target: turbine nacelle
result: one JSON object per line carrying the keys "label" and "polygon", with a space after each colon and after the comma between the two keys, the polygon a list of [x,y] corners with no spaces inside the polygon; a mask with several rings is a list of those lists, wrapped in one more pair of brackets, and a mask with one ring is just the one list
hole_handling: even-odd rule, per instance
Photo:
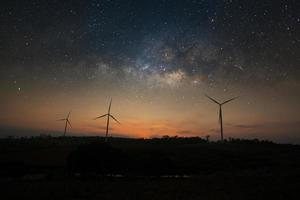
{"label": "turbine nacelle", "polygon": [[102,115],[98,117],[94,118],[94,120],[95,120],[108,116],[115,120],[118,124],[121,124],[113,115],[109,114],[106,114]]}
{"label": "turbine nacelle", "polygon": [[66,118],[60,119],[56,121],[65,121],[64,135],[65,137],[67,130],[67,126],[69,125],[72,129],[72,126],[69,120],[69,119],[71,112],[72,111],[70,111],[67,116]]}
{"label": "turbine nacelle", "polygon": [[112,100],[111,98],[108,109],[108,113],[97,117],[93,119],[95,120],[105,117],[107,117],[107,121],[106,132],[105,140],[107,141],[109,126],[110,118],[111,118],[118,123],[121,124],[114,116],[110,114],[111,107],[112,101]]}
{"label": "turbine nacelle", "polygon": [[219,119],[220,127],[221,141],[223,141],[223,121],[222,117],[223,119],[222,114],[222,105],[223,105],[232,101],[240,97],[235,97],[225,101],[221,103],[209,96],[205,94],[205,96],[215,103],[219,105]]}
{"label": "turbine nacelle", "polygon": [[221,106],[234,100],[238,98],[240,97],[238,96],[233,98],[225,101],[221,103],[211,97],[207,95],[205,95],[205,96],[215,103]]}

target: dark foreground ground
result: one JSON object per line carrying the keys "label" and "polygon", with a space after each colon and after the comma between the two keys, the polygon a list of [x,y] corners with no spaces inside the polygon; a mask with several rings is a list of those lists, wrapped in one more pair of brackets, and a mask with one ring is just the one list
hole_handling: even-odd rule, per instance
{"label": "dark foreground ground", "polygon": [[281,199],[299,199],[299,177],[271,176],[263,176],[259,175],[245,176],[217,175],[208,176],[186,179],[180,178],[176,179],[148,178],[121,179],[89,180],[37,180],[31,181],[27,180],[9,181],[1,182],[2,197],[7,196],[3,199],[17,198],[15,199],[108,199],[119,199],[130,200],[134,199],[157,200],[165,199],[169,200],[180,199],[188,200],[199,199]]}
{"label": "dark foreground ground", "polygon": [[110,139],[109,145],[99,142],[100,138],[33,138],[29,139],[0,139],[0,181],[1,199],[115,199],[152,199],[181,199],[185,200],[196,199],[300,199],[300,147],[295,145],[282,145],[259,141],[233,140],[222,143],[209,143],[199,138],[184,139],[180,138],[168,138],[152,140]]}

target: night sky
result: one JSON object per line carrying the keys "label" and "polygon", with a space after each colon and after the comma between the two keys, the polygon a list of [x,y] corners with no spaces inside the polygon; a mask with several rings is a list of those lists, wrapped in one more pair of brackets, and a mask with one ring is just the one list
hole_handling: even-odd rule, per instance
{"label": "night sky", "polygon": [[296,0],[263,0],[259,1],[239,0],[179,0],[126,1],[100,0],[82,1],[34,0],[20,1],[9,0],[0,2],[0,71],[1,83],[0,87],[1,109],[0,123],[1,129],[0,138],[13,134],[20,136],[36,134],[42,132],[61,134],[65,123],[55,121],[64,117],[72,110],[70,120],[72,124],[71,135],[102,135],[105,131],[105,119],[91,120],[95,117],[106,113],[110,98],[113,98],[111,113],[123,124],[111,123],[112,136],[133,137],[158,137],[163,135],[200,136],[211,135],[212,139],[219,139],[218,107],[204,96],[207,94],[221,101],[240,95],[238,99],[225,105],[223,112],[225,137],[254,138],[267,139],[282,142],[300,143],[300,2]]}

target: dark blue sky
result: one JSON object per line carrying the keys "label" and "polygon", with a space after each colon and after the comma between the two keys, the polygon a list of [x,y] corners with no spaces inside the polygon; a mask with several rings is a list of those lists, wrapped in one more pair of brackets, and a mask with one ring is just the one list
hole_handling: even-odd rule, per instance
{"label": "dark blue sky", "polygon": [[232,0],[217,1],[213,0],[207,1],[107,1],[95,1],[2,1],[1,6],[1,60],[12,65],[21,62],[30,65],[34,63],[53,63],[65,61],[77,61],[93,55],[103,54],[109,58],[113,57],[122,62],[127,59],[137,59],[137,54],[147,48],[149,43],[145,42],[146,38],[154,43],[158,41],[164,43],[161,48],[168,47],[180,52],[179,46],[187,47],[200,39],[219,48],[223,48],[226,53],[230,54],[234,51],[239,51],[246,55],[247,62],[251,62],[255,56],[256,62],[271,64],[284,64],[287,72],[295,73],[295,66],[299,61],[299,55],[294,52],[299,52],[299,1],[247,1],[243,0],[237,1]]}

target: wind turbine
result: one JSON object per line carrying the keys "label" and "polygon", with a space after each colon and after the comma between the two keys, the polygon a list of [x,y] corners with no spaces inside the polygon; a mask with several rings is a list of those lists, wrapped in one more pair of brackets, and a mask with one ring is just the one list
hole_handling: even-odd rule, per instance
{"label": "wind turbine", "polygon": [[222,105],[223,105],[232,101],[238,98],[239,97],[235,97],[233,98],[228,100],[221,103],[220,103],[214,99],[208,96],[209,95],[204,95],[208,98],[215,103],[219,105],[219,117],[220,129],[221,137],[221,141],[223,141],[223,126],[222,111]]}
{"label": "wind turbine", "polygon": [[96,120],[100,118],[106,117],[107,115],[107,120],[106,133],[105,140],[107,143],[108,137],[108,133],[110,118],[111,118],[117,122],[117,123],[121,124],[114,116],[110,114],[111,107],[112,101],[112,100],[111,98],[108,109],[108,113],[95,118],[94,120]]}
{"label": "wind turbine", "polygon": [[72,127],[70,122],[69,119],[71,112],[72,111],[70,111],[67,116],[66,118],[57,120],[58,121],[65,121],[64,136],[63,134],[64,138],[67,132],[67,126],[70,125],[68,126]]}

